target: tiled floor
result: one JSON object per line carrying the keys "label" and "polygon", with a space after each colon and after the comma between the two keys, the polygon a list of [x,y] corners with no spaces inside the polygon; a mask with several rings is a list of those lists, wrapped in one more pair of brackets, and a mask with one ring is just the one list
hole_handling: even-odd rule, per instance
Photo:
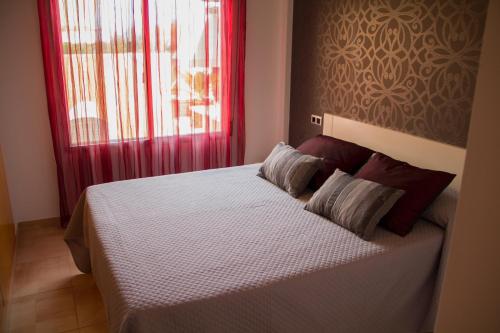
{"label": "tiled floor", "polygon": [[82,274],[76,267],[73,262],[68,249],[63,240],[63,231],[56,222],[19,224],[17,239],[16,257],[12,290],[12,299],[9,307],[8,324],[9,332],[78,332],[82,333],[107,332],[105,312],[99,292],[91,275]]}

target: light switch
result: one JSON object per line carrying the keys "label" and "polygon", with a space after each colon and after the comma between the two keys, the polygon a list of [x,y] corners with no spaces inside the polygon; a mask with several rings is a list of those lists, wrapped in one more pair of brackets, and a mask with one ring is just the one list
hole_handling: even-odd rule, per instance
{"label": "light switch", "polygon": [[322,122],[322,117],[317,115],[313,115],[315,114],[311,115],[311,123],[315,125],[321,126]]}

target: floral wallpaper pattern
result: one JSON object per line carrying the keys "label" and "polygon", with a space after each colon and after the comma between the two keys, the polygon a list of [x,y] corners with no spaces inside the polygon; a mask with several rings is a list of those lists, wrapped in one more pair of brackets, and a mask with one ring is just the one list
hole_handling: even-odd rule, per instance
{"label": "floral wallpaper pattern", "polygon": [[294,113],[319,113],[328,112],[356,120],[394,129],[450,144],[464,147],[466,142],[487,7],[486,0],[296,0],[294,11],[294,26],[292,71],[291,138],[296,127]]}

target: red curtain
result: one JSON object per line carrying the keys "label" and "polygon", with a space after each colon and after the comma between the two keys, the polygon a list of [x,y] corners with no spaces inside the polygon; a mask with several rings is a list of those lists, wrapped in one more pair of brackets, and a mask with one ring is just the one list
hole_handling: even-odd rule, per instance
{"label": "red curtain", "polygon": [[113,181],[243,164],[244,153],[244,71],[246,2],[241,0],[39,0],[38,4],[47,96],[53,143],[57,166],[62,224],[66,224],[78,198],[87,186]]}

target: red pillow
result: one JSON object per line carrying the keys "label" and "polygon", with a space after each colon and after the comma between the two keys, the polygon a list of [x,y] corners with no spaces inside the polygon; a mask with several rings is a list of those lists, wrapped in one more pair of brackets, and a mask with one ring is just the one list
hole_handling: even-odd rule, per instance
{"label": "red pillow", "polygon": [[354,174],[370,157],[374,152],[369,149],[350,142],[323,135],[319,135],[304,142],[297,148],[301,153],[324,158],[324,167],[317,172],[313,177],[309,185],[313,189],[318,189],[334,172],[337,168],[347,173]]}
{"label": "red pillow", "polygon": [[381,224],[389,230],[399,235],[404,236],[409,233],[417,219],[429,204],[448,186],[455,176],[455,175],[445,172],[418,168],[407,163],[393,159],[381,153],[376,153],[369,160],[358,172],[355,177],[373,181],[389,187],[405,190],[405,194],[401,197],[381,221]]}

